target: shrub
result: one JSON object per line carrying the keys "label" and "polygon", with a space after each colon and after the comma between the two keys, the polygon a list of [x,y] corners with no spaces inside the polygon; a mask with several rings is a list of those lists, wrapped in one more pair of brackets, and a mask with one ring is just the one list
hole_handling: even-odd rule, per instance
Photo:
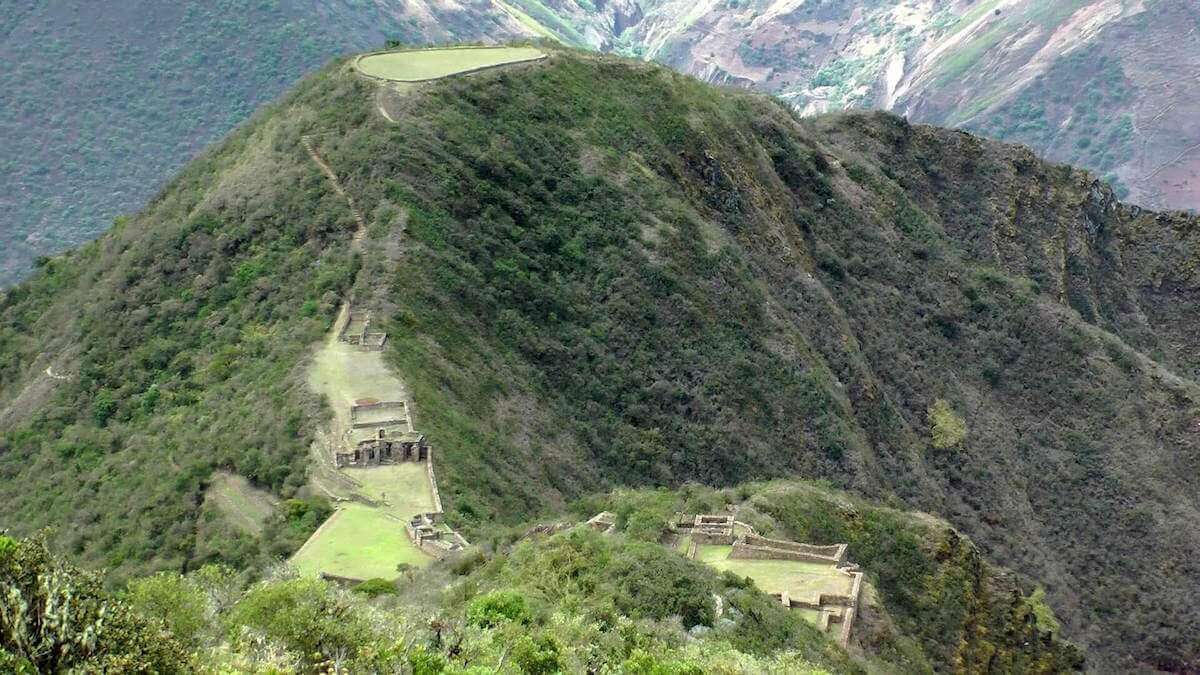
{"label": "shrub", "polygon": [[378,578],[371,578],[357,585],[353,588],[354,592],[362,594],[372,598],[382,595],[393,595],[397,594],[398,590],[394,582],[386,579]]}
{"label": "shrub", "polygon": [[177,641],[131,611],[129,606],[106,594],[98,576],[75,568],[53,557],[42,540],[14,540],[3,536],[0,540],[0,664],[6,672],[66,672],[70,671],[183,673],[190,670],[187,654]]}
{"label": "shrub", "polygon": [[938,397],[928,409],[928,417],[931,428],[932,443],[935,448],[942,449],[958,446],[967,436],[967,427],[964,420],[956,413],[948,402]]}
{"label": "shrub", "polygon": [[228,615],[227,624],[235,644],[243,642],[243,633],[248,630],[303,656],[307,663],[314,664],[338,654],[355,654],[364,643],[369,631],[361,616],[355,614],[334,592],[325,582],[312,579],[294,579],[289,581],[262,584],[250,590]]}
{"label": "shrub", "polygon": [[524,634],[516,643],[513,648],[513,660],[524,672],[533,675],[540,675],[561,672],[563,667],[560,654],[561,650],[558,644],[553,638],[546,636],[532,637]]}
{"label": "shrub", "polygon": [[165,572],[154,576],[130,581],[125,598],[135,610],[145,616],[159,620],[175,638],[191,650],[199,646],[201,634],[207,624],[208,605],[204,593],[188,580],[177,574]]}
{"label": "shrub", "polygon": [[487,628],[491,628],[506,623],[527,623],[530,617],[530,612],[524,596],[520,592],[509,590],[498,590],[476,598],[469,605],[467,611],[467,620],[469,624]]}

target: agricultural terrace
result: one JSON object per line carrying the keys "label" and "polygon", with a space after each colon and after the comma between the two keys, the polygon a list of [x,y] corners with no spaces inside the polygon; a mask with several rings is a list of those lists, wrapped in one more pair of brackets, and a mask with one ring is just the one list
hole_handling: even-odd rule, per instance
{"label": "agricultural terrace", "polygon": [[355,65],[359,72],[369,77],[399,82],[418,82],[498,66],[535,60],[545,57],[543,52],[533,47],[460,47],[368,54],[357,58]]}
{"label": "agricultural terrace", "polygon": [[348,503],[341,506],[321,527],[318,531],[293,557],[291,562],[301,574],[316,576],[323,572],[335,575],[360,579],[382,578],[393,579],[399,575],[397,565],[403,562],[417,567],[427,564],[431,559],[416,547],[407,536],[401,522],[382,509],[356,503]]}
{"label": "agricultural terrace", "polygon": [[[399,562],[421,567],[431,561],[406,535],[404,524],[413,515],[433,511],[432,491],[424,463],[407,462],[359,469],[337,470],[349,480],[328,483],[325,490],[343,498],[360,500],[342,503],[334,514],[291,559],[301,574],[314,575],[321,573],[360,579],[397,577]],[[327,340],[316,353],[309,372],[309,385],[329,402],[335,414],[331,434],[334,444],[350,439],[351,421],[349,412],[353,404],[374,401],[408,401],[407,387],[384,365],[381,352],[361,350],[338,340],[338,326],[349,317],[348,305],[343,310]],[[411,431],[411,418],[402,425]]]}
{"label": "agricultural terrace", "polygon": [[733,546],[709,545],[700,545],[695,558],[721,571],[728,570],[741,577],[750,577],[762,591],[771,594],[786,593],[793,599],[816,602],[819,594],[847,596],[851,594],[854,579],[830,564],[787,560],[747,559],[734,559],[729,557]]}

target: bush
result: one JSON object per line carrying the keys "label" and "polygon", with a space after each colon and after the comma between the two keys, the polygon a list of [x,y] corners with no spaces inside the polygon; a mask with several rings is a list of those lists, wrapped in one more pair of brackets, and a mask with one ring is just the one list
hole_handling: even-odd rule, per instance
{"label": "bush", "polygon": [[517,591],[505,590],[498,590],[476,598],[469,605],[467,611],[467,620],[469,624],[487,628],[491,628],[506,623],[527,623],[531,615],[524,596]]}
{"label": "bush", "polygon": [[145,616],[159,620],[172,635],[190,650],[199,646],[201,634],[207,625],[208,604],[204,594],[188,580],[177,574],[165,572],[154,576],[131,581],[127,588],[125,598],[135,610]]}
{"label": "bush", "polygon": [[353,588],[354,592],[362,594],[372,598],[382,595],[394,595],[398,593],[398,589],[395,583],[389,580],[380,578],[371,578],[357,585]]}
{"label": "bush", "polygon": [[77,569],[53,557],[42,540],[16,540],[0,536],[0,663],[6,671],[66,672],[85,669],[89,672],[136,672],[181,673],[191,671],[187,652],[173,637],[164,634],[150,622],[134,614],[129,606],[108,595],[97,575]]}
{"label": "bush", "polygon": [[959,445],[967,437],[967,427],[964,420],[956,413],[948,402],[938,397],[928,410],[928,417],[931,428],[932,443],[935,448],[944,449]]}
{"label": "bush", "polygon": [[325,582],[312,579],[295,579],[282,582],[264,583],[250,590],[230,613],[226,621],[234,645],[243,643],[245,631],[255,632],[301,656],[306,664],[313,665],[336,655],[354,655],[369,639],[371,634],[361,615],[355,614]]}
{"label": "bush", "polygon": [[526,673],[533,675],[546,675],[563,671],[559,645],[553,638],[546,636],[532,637],[524,634],[514,645],[512,654],[514,662]]}

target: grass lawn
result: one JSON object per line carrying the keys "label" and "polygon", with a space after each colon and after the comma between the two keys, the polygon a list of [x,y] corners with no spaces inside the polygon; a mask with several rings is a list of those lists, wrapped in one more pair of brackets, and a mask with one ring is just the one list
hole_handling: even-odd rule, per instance
{"label": "grass lawn", "polygon": [[292,563],[303,575],[316,575],[322,572],[360,579],[380,578],[393,579],[398,576],[397,564],[403,562],[420,567],[432,560],[409,541],[401,523],[386,516],[382,510],[355,503],[349,503],[340,508],[314,537],[293,556]]}
{"label": "grass lawn", "polygon": [[675,549],[686,556],[690,547],[692,540],[690,536],[684,535],[679,538]]}
{"label": "grass lawn", "polygon": [[741,577],[750,577],[761,590],[768,593],[780,593],[785,591],[793,598],[814,598],[819,593],[848,595],[852,587],[852,577],[838,572],[833,566],[817,563],[782,560],[745,560],[728,558],[731,546],[701,546],[696,558],[719,570],[728,570]]}
{"label": "grass lawn", "polygon": [[[385,367],[381,352],[365,352],[337,340],[333,335],[317,353],[309,373],[309,382],[314,390],[325,395],[334,411],[338,428],[342,430],[349,428],[349,410],[356,400],[371,398],[381,401],[408,401],[408,391],[402,382]],[[408,429],[412,428],[410,419]]]}
{"label": "grass lawn", "polygon": [[428,481],[424,462],[406,462],[397,464],[366,468],[344,468],[342,471],[362,485],[361,492],[370,499],[377,501],[386,501],[385,510],[402,519],[432,510],[432,491]]}
{"label": "grass lawn", "polygon": [[366,75],[397,81],[412,82],[433,79],[483,67],[533,60],[544,55],[540,50],[528,47],[498,47],[484,48],[436,49],[378,54],[362,57],[356,66]]}
{"label": "grass lawn", "polygon": [[697,560],[708,563],[725,560],[727,559],[732,551],[732,546],[728,545],[710,545],[707,544],[698,546],[697,555]]}
{"label": "grass lawn", "polygon": [[799,608],[793,608],[792,611],[799,612],[802,617],[814,626],[819,626],[821,613],[819,610],[801,607]]}

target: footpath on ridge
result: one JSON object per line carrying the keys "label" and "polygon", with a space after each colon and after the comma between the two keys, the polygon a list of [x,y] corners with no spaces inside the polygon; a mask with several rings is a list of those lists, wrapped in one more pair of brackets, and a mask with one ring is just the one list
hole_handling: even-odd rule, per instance
{"label": "footpath on ridge", "polygon": [[[308,374],[309,386],[329,402],[335,415],[313,446],[310,485],[333,500],[337,509],[290,559],[299,572],[350,582],[379,577],[394,578],[405,565],[419,566],[467,546],[466,540],[443,522],[443,512],[433,464],[434,449],[414,426],[412,402],[407,387],[382,360],[387,334],[373,330],[371,308],[357,306],[353,298],[346,298],[325,343],[317,350]],[[395,81],[402,86],[546,57],[538,49],[505,47],[446,49],[366,54],[354,61],[358,74],[376,81]],[[331,165],[321,154],[320,141],[329,134],[316,133],[301,137],[306,152],[353,215],[356,225],[350,250],[362,254],[367,244],[367,220]],[[393,122],[381,104],[378,112]]]}
{"label": "footpath on ridge", "polygon": [[[358,307],[350,297],[344,301],[328,337],[314,357],[308,378],[310,386],[333,406],[333,420],[314,444],[310,485],[332,498],[338,509],[291,558],[299,572],[354,584],[372,578],[395,578],[407,566],[419,566],[467,547],[466,540],[445,524],[433,463],[434,448],[415,427],[410,391],[381,358],[388,336],[373,329],[371,307]],[[846,648],[858,605],[863,574],[846,557],[846,545],[814,546],[759,536],[752,527],[728,514],[677,514],[667,525],[669,543],[689,558],[754,579],[761,588],[785,606],[799,612],[823,632],[836,633],[838,643]],[[355,72],[402,95],[415,83],[546,58],[536,48],[459,48],[373,53],[356,58]],[[367,221],[329,163],[320,155],[320,133],[301,137],[307,153],[352,212],[357,226],[350,247],[359,254],[367,244]],[[586,524],[605,533],[615,531],[616,515],[604,511]],[[394,124],[382,100],[377,98],[378,113]],[[718,614],[722,608],[721,598],[716,596]]]}

